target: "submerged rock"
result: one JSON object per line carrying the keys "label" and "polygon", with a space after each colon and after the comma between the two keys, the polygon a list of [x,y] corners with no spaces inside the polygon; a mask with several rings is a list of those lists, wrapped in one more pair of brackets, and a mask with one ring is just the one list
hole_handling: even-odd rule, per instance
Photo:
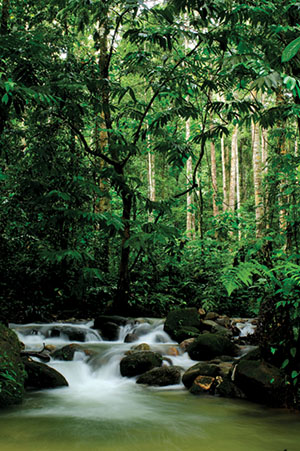
{"label": "submerged rock", "polygon": [[22,403],[24,392],[24,380],[26,376],[23,363],[20,357],[21,345],[15,333],[4,325],[0,323],[0,408],[15,404]]}
{"label": "submerged rock", "polygon": [[68,383],[64,376],[54,369],[42,363],[28,360],[24,360],[24,364],[27,375],[25,382],[25,387],[29,389],[41,389],[54,388],[64,386],[68,386]]}
{"label": "submerged rock", "polygon": [[237,351],[236,347],[230,340],[227,336],[222,334],[217,334],[208,333],[201,335],[197,338],[188,346],[187,351],[191,359],[196,360],[210,360],[216,357],[224,354],[229,355],[235,355]]}
{"label": "submerged rock", "polygon": [[163,359],[159,353],[150,351],[137,351],[123,358],[120,363],[120,371],[122,376],[132,377],[135,376],[140,375],[156,367],[161,367]]}
{"label": "submerged rock", "polygon": [[139,384],[144,384],[152,386],[162,386],[175,385],[180,383],[181,375],[180,368],[173,366],[172,367],[168,366],[164,366],[159,368],[155,368],[143,374],[135,381]]}

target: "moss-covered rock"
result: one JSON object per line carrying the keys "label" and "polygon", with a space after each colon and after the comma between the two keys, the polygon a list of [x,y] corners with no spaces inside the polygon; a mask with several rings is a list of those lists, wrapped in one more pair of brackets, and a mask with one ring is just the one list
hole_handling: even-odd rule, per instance
{"label": "moss-covered rock", "polygon": [[72,361],[74,357],[75,352],[81,352],[87,355],[91,355],[93,353],[87,350],[86,350],[81,346],[77,344],[71,344],[63,347],[52,352],[51,355],[54,359],[68,361]]}
{"label": "moss-covered rock", "polygon": [[15,404],[21,403],[24,395],[24,383],[25,375],[24,366],[20,357],[21,345],[15,333],[4,325],[0,323],[0,407],[4,407]]}
{"label": "moss-covered rock", "polygon": [[287,397],[287,390],[288,388],[285,382],[284,373],[278,368],[264,361],[258,360],[252,360],[243,358],[239,362],[235,370],[234,377],[234,382],[245,394],[249,400],[261,403],[265,403],[272,406],[283,406]]}
{"label": "moss-covered rock", "polygon": [[191,359],[196,360],[210,360],[217,356],[224,355],[235,355],[237,351],[236,347],[230,340],[227,336],[222,334],[217,334],[208,333],[201,335],[197,338],[188,346],[187,351]]}
{"label": "moss-covered rock", "polygon": [[148,371],[140,376],[137,380],[137,384],[145,384],[151,386],[162,386],[175,385],[180,383],[181,376],[181,372],[179,368],[174,366],[172,367],[168,366],[164,366],[159,368],[153,368],[152,370]]}
{"label": "moss-covered rock", "polygon": [[200,316],[196,308],[187,308],[185,309],[181,309],[170,311],[166,319],[164,326],[164,330],[169,334],[171,338],[179,342],[183,341],[183,340],[197,336],[203,329]]}
{"label": "moss-covered rock", "polygon": [[156,367],[161,367],[163,359],[161,355],[158,353],[150,351],[137,351],[123,358],[120,363],[120,370],[122,376],[133,377],[144,373]]}
{"label": "moss-covered rock", "polygon": [[184,374],[182,378],[182,381],[185,386],[185,387],[189,389],[192,385],[195,379],[199,376],[205,376],[216,377],[220,372],[218,365],[201,362],[194,365],[187,370]]}
{"label": "moss-covered rock", "polygon": [[29,360],[24,360],[24,364],[27,375],[25,382],[25,387],[29,389],[43,389],[60,387],[64,386],[68,386],[68,383],[64,376],[54,369],[42,363]]}

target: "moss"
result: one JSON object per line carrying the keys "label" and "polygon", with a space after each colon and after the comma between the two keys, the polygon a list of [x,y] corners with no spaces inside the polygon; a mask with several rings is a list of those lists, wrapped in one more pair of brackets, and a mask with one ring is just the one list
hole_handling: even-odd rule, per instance
{"label": "moss", "polygon": [[0,322],[0,407],[4,407],[22,402],[24,393],[24,382],[26,374],[20,356],[21,345],[15,333],[2,324]]}

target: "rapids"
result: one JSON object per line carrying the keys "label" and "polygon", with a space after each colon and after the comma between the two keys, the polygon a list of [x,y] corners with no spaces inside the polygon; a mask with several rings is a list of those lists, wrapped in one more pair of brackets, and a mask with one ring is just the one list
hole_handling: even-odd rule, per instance
{"label": "rapids", "polygon": [[[146,342],[155,350],[167,355],[169,347],[177,346],[163,330],[163,322],[158,319],[150,322],[133,323],[120,328],[118,340],[114,342],[103,341],[97,332],[91,328],[92,323],[72,324],[68,323],[11,325],[28,350],[41,350],[44,344],[60,347],[74,341],[70,337],[79,337],[81,346],[93,352],[91,358],[78,351],[71,362],[53,360],[48,364],[63,374],[69,382],[69,387],[27,393],[24,404],[0,412],[0,451],[151,451],[197,451],[298,451],[300,440],[299,415],[278,409],[271,409],[245,401],[206,396],[194,397],[180,385],[163,388],[149,388],[135,384],[135,378],[122,378],[119,369],[119,363],[125,351],[131,348],[133,343],[124,343],[125,336],[133,331],[139,337],[135,344]],[[187,368],[195,364],[186,353],[175,357],[169,356],[174,364]]]}

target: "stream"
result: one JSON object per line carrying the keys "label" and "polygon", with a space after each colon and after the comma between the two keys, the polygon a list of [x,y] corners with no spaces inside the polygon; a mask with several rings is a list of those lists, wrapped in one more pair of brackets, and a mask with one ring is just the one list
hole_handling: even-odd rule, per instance
{"label": "stream", "polygon": [[[44,344],[61,347],[72,342],[69,338],[72,328],[84,336],[84,343],[80,342],[83,348],[92,351],[92,357],[76,351],[73,361],[50,360],[49,365],[61,372],[69,382],[69,387],[47,390],[28,392],[22,405],[0,411],[0,451],[9,451],[176,451],[300,451],[300,415],[280,409],[272,409],[245,401],[228,399],[206,395],[200,397],[192,395],[181,385],[158,388],[150,388],[136,384],[134,378],[124,378],[120,376],[119,363],[126,350],[139,343],[148,343],[152,349],[167,355],[169,347],[178,347],[163,330],[162,320],[151,320],[151,322],[121,326],[118,341],[104,341],[95,330],[91,329],[92,322],[73,325],[69,323],[17,325],[11,325],[28,350],[40,350]],[[196,363],[185,354],[170,357],[173,363],[186,369]],[[125,344],[124,339],[133,329],[139,338],[137,342]]]}

